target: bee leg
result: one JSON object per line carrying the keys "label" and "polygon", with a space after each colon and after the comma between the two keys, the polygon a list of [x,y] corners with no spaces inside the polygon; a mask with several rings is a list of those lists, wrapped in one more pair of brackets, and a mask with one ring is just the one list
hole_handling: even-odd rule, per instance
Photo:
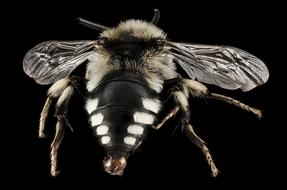
{"label": "bee leg", "polygon": [[182,79],[180,78],[176,78],[168,80],[167,81],[166,79],[165,84],[169,90],[167,99],[169,99],[171,97],[173,98],[176,104],[176,106],[171,110],[167,113],[167,114],[160,122],[153,126],[154,129],[158,129],[167,121],[171,118],[175,116],[179,110],[182,110],[185,115],[186,118],[189,118],[189,112],[188,97],[188,93],[187,88],[183,85],[182,84]]}
{"label": "bee leg", "polygon": [[63,139],[65,132],[65,126],[64,128],[65,123],[64,119],[62,117],[58,117],[58,120],[56,126],[56,131],[54,139],[51,145],[50,160],[51,158],[51,167],[50,171],[52,176],[56,176],[60,173],[59,172],[57,169],[57,165],[58,149]]}
{"label": "bee leg", "polygon": [[254,108],[243,103],[230,97],[215,93],[211,93],[206,97],[210,98],[223,101],[230,104],[234,105],[241,108],[246,111],[254,113],[259,119],[262,117],[262,112],[258,109]]}
{"label": "bee leg", "polygon": [[187,79],[183,79],[183,85],[189,90],[190,94],[191,94],[196,97],[206,97],[208,98],[220,100],[230,104],[234,105],[243,109],[249,112],[251,112],[258,116],[260,118],[262,117],[262,113],[261,111],[257,109],[247,105],[239,101],[227,96],[222,95],[215,93],[210,93],[207,88],[206,86],[199,82],[193,80]]}
{"label": "bee leg", "polygon": [[80,91],[81,93],[82,89],[79,89],[79,85],[82,80],[80,77],[72,76],[68,78],[61,79],[54,83],[49,89],[47,95],[48,96],[44,106],[41,113],[40,118],[39,126],[39,130],[38,135],[39,133],[39,138],[45,138],[44,130],[45,128],[45,124],[49,111],[50,106],[53,101],[53,99],[56,99],[60,97],[66,88],[70,85],[74,87],[79,93]]}
{"label": "bee leg", "polygon": [[61,79],[54,83],[49,89],[47,95],[48,96],[42,111],[40,116],[39,131],[39,136],[40,138],[44,138],[45,136],[44,132],[46,119],[47,118],[50,106],[53,100],[54,99],[60,97],[60,96],[72,80],[65,78],[63,79]]}
{"label": "bee leg", "polygon": [[56,104],[56,115],[57,119],[56,130],[55,136],[53,141],[51,144],[51,151],[50,155],[51,159],[51,175],[54,176],[58,175],[57,166],[57,161],[58,149],[63,139],[65,130],[65,126],[69,124],[68,123],[66,116],[70,100],[74,92],[75,88],[72,86],[67,86],[64,91],[63,91]]}
{"label": "bee leg", "polygon": [[[177,86],[177,91],[173,92],[172,94],[174,98],[177,105],[177,108],[180,108],[182,115],[182,119],[183,125],[189,138],[195,145],[201,149],[205,156],[207,161],[211,168],[212,174],[213,177],[217,176],[219,171],[218,170],[215,165],[209,150],[205,144],[205,142],[199,137],[197,135],[194,131],[192,126],[189,123],[190,118],[189,105],[188,101],[189,93],[194,96],[199,97],[201,97],[207,94],[208,94],[208,89],[202,84],[196,81],[191,80],[187,79],[182,79],[182,80]],[[180,109],[177,109],[176,113]]]}
{"label": "bee leg", "polygon": [[158,129],[162,127],[163,124],[171,118],[176,115],[176,114],[179,110],[179,107],[177,106],[173,108],[160,122],[154,126],[153,127],[154,129]]}
{"label": "bee leg", "polygon": [[51,161],[51,175],[55,177],[58,173],[57,168],[57,160],[58,150],[61,143],[63,139],[65,131],[65,125],[69,125],[66,116],[67,111],[70,100],[75,90],[79,90],[79,83],[83,80],[79,77],[72,77],[61,79],[56,82],[49,88],[48,93],[48,97],[41,113],[39,129],[39,137],[45,137],[44,130],[45,126],[45,122],[49,111],[50,106],[53,100],[54,99],[58,99],[56,105],[56,115],[57,119],[56,130],[54,138],[51,144],[51,151],[50,155]]}
{"label": "bee leg", "polygon": [[203,97],[209,94],[208,88],[203,84],[197,81],[196,81],[189,79],[182,79],[183,86],[187,89],[190,94],[195,97]]}
{"label": "bee leg", "polygon": [[192,126],[189,123],[190,118],[189,105],[188,101],[189,93],[193,95],[193,96],[200,97],[204,96],[208,93],[208,89],[202,84],[196,81],[191,80],[187,79],[180,79],[176,81],[170,81],[173,82],[177,82],[173,86],[174,91],[170,93],[173,97],[175,101],[176,105],[158,124],[153,127],[157,129],[158,129],[169,119],[178,113],[178,111],[181,111],[182,122],[187,134],[189,138],[195,145],[201,149],[205,156],[207,161],[211,168],[213,178],[217,176],[219,172],[216,166],[215,165],[209,150],[205,144],[205,142],[199,137],[197,135],[194,131]]}
{"label": "bee leg", "polygon": [[[174,97],[176,102],[180,107],[182,111],[182,118],[183,124],[186,130],[187,134],[189,138],[195,145],[201,149],[205,156],[207,161],[211,168],[213,178],[217,176],[219,171],[218,170],[215,165],[209,150],[205,144],[205,143],[201,138],[197,136],[193,129],[193,127],[189,124],[190,116],[188,100],[187,90],[185,85],[183,85],[183,89],[182,91],[178,91],[174,93]],[[201,96],[201,94],[205,91],[201,90],[203,86],[198,86],[200,87],[196,88],[196,92],[194,89],[194,95]]]}
{"label": "bee leg", "polygon": [[44,138],[47,136],[44,133],[46,119],[49,111],[50,106],[52,102],[52,99],[54,99],[50,96],[48,96],[46,100],[45,104],[42,110],[40,117],[39,129],[38,134],[39,138]]}
{"label": "bee leg", "polygon": [[198,147],[200,148],[205,156],[206,159],[211,169],[212,175],[214,177],[216,177],[217,176],[219,172],[216,166],[215,165],[211,155],[209,151],[209,150],[205,144],[206,144],[201,138],[197,136],[197,135],[194,131],[192,126],[186,121],[185,123],[184,121],[184,126],[186,130],[187,135],[192,142]]}

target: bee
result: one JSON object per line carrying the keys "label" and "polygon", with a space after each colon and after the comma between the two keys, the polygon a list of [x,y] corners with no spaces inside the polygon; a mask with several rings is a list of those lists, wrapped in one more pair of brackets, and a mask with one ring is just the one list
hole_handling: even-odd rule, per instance
{"label": "bee", "polygon": [[[261,117],[261,111],[230,97],[211,92],[203,83],[214,85],[229,90],[241,89],[244,93],[266,82],[269,76],[268,69],[260,59],[243,50],[233,47],[225,46],[179,43],[168,40],[165,32],[156,26],[160,16],[159,10],[155,9],[153,18],[150,22],[132,19],[122,22],[115,27],[107,27],[81,18],[78,20],[81,24],[100,31],[100,35],[97,40],[77,41],[48,41],[38,44],[24,55],[23,68],[26,74],[35,79],[38,84],[45,85],[52,84],[48,91],[46,101],[40,117],[39,132],[39,137],[44,137],[45,122],[52,102],[56,100],[55,109],[57,120],[55,136],[51,144],[51,175],[55,177],[58,173],[57,162],[58,150],[64,136],[65,128],[68,124],[67,112],[72,96],[77,92],[85,98],[85,109],[89,118],[90,126],[93,136],[98,139],[99,143],[105,150],[107,154],[103,161],[104,170],[112,175],[122,175],[127,163],[128,158],[142,143],[148,132],[153,129],[159,129],[169,120],[177,115],[178,121],[182,126],[189,138],[203,153],[214,177],[218,175],[218,170],[206,144],[196,133],[190,122],[190,109],[189,102],[191,98],[200,98],[204,97],[219,100],[236,106]],[[87,64],[85,76],[75,76],[71,73],[82,64]],[[167,110],[166,102],[171,102],[171,107]]]}

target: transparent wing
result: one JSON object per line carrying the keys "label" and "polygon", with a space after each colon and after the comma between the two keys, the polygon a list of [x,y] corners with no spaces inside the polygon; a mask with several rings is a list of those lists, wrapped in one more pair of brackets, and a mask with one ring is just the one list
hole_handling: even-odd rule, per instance
{"label": "transparent wing", "polygon": [[26,74],[35,79],[37,83],[42,84],[50,84],[55,82],[60,79],[68,76],[71,72],[88,58],[91,54],[95,53],[94,48],[98,41],[72,41],[68,42],[60,41],[47,41],[37,45],[28,52],[25,56],[23,62],[23,68]]}
{"label": "transparent wing", "polygon": [[172,49],[168,52],[174,57],[174,61],[179,64],[188,75],[192,79],[196,79],[199,81],[210,84],[213,84],[226,89],[236,89],[240,88],[244,91],[248,91],[259,85],[264,83],[268,80],[269,74],[268,70],[264,63],[258,58],[254,56],[247,52],[237,48],[224,46],[200,45],[169,42],[168,45]]}

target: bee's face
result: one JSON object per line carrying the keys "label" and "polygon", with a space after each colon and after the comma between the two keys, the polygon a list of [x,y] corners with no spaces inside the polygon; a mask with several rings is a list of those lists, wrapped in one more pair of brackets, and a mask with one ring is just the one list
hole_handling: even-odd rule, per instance
{"label": "bee's face", "polygon": [[162,48],[159,48],[160,44],[159,42],[164,40],[166,37],[163,31],[154,25],[153,24],[137,20],[129,20],[119,24],[117,27],[105,30],[100,36],[101,43],[104,50],[109,52],[117,56],[132,58],[136,58],[142,55],[146,55],[147,52],[154,52],[154,50],[159,50]]}
{"label": "bee's face", "polygon": [[102,38],[102,48],[106,51],[111,53],[116,56],[119,56],[125,58],[131,58],[136,59],[150,52],[160,51],[163,48],[159,48],[161,47],[161,41],[158,39],[149,39],[147,40],[136,37],[129,33],[122,33],[122,34],[118,39],[114,39]]}

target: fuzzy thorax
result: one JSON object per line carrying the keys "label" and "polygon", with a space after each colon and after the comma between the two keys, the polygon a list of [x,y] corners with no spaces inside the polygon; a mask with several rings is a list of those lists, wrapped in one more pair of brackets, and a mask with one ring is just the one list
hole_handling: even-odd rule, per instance
{"label": "fuzzy thorax", "polygon": [[165,39],[166,38],[166,34],[160,29],[154,25],[154,24],[139,20],[135,20],[131,19],[133,20],[128,20],[124,22],[122,22],[116,27],[108,29],[102,32],[100,35],[103,38],[107,38],[111,40],[120,39],[122,35],[128,33],[134,37],[146,40],[157,38]]}

